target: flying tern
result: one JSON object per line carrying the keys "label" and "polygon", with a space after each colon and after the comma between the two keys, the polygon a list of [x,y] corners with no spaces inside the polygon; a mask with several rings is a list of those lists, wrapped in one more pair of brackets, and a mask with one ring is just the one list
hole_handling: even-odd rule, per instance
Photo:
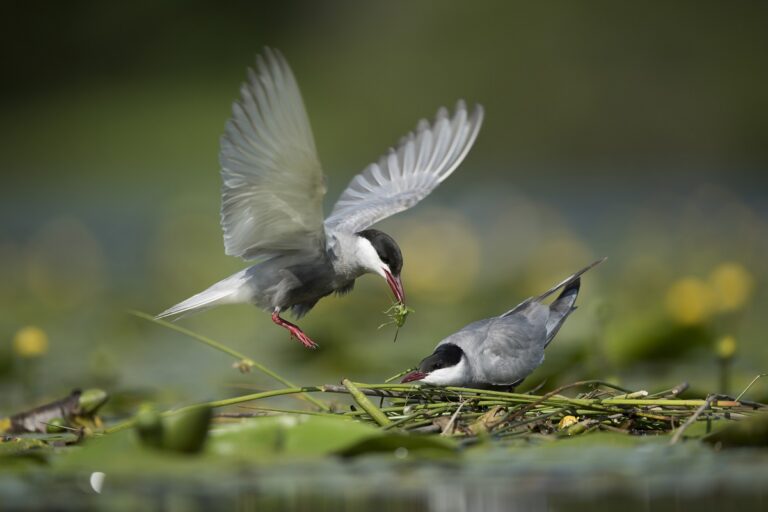
{"label": "flying tern", "polygon": [[158,318],[177,316],[225,304],[250,303],[270,312],[274,323],[286,329],[307,348],[316,348],[317,344],[297,326],[281,317],[281,313],[289,309],[298,318],[309,312],[320,299],[333,293],[342,294],[351,291],[357,278],[367,273],[377,274],[386,280],[398,302],[403,303],[405,298],[401,277],[403,258],[399,247],[392,237],[370,226],[392,215],[412,207],[427,196],[459,166],[473,145],[483,120],[483,108],[478,104],[470,113],[463,101],[459,101],[453,113],[441,107],[432,123],[422,119],[414,131],[402,138],[398,145],[352,179],[327,218],[323,218],[323,200],[326,190],[324,177],[316,151],[313,136],[300,92],[290,67],[279,51],[267,48],[256,59],[255,69],[250,69],[220,143],[222,190],[221,219],[226,254],[256,261],[252,265],[159,314]]}

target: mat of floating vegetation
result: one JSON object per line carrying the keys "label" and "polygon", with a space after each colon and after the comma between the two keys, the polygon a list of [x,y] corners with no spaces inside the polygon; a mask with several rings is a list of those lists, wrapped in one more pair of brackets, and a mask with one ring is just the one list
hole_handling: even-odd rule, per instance
{"label": "mat of floating vegetation", "polygon": [[[679,399],[682,386],[652,394],[645,391],[632,392],[601,381],[584,381],[571,384],[542,395],[452,387],[442,388],[404,384],[360,384],[345,380],[342,384],[280,390],[229,399],[213,405],[234,405],[249,402],[250,411],[219,415],[224,418],[264,415],[284,415],[307,414],[304,410],[274,409],[258,404],[259,400],[280,395],[303,393],[337,393],[350,395],[354,403],[348,410],[333,409],[325,412],[310,412],[315,415],[338,416],[374,424],[386,430],[397,430],[422,434],[435,433],[462,438],[468,441],[478,437],[504,438],[535,435],[556,436],[571,436],[597,430],[603,430],[631,435],[655,435],[673,433],[672,442],[678,442],[685,432],[698,436],[712,432],[726,423],[761,415],[764,405],[714,394],[702,399]],[[581,391],[566,397],[566,392],[579,387]]]}

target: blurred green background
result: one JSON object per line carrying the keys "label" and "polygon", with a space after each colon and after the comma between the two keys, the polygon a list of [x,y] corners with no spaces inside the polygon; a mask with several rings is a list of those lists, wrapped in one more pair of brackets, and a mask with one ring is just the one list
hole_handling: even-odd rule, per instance
{"label": "blurred green background", "polygon": [[[687,379],[696,390],[737,392],[757,373],[768,371],[766,296],[768,129],[768,4],[761,2],[461,2],[251,2],[126,2],[13,3],[6,6],[1,32],[4,74],[0,87],[0,380],[0,413],[83,386],[153,395],[165,402],[207,399],[275,385],[259,374],[239,375],[226,357],[176,333],[128,315],[130,308],[157,313],[246,265],[224,255],[219,221],[218,141],[247,68],[264,45],[280,48],[299,80],[329,184],[326,212],[349,180],[425,117],[461,98],[486,106],[486,122],[464,165],[423,204],[379,225],[401,243],[405,257],[403,277],[410,304],[416,311],[393,344],[392,328],[377,329],[391,300],[385,282],[371,275],[360,279],[353,295],[324,299],[300,324],[322,347],[306,351],[260,311],[248,306],[228,306],[181,320],[180,324],[229,344],[301,384],[380,380],[419,361],[443,337],[473,320],[499,314],[598,257],[610,259],[585,277],[577,311],[548,350],[547,362],[524,386],[605,377],[634,388],[659,389]],[[731,376],[721,383],[723,364]]]}

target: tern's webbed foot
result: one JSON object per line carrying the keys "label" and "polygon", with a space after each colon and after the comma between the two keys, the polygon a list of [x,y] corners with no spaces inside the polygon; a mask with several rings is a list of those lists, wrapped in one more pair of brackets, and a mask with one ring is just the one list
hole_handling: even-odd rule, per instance
{"label": "tern's webbed foot", "polygon": [[299,328],[294,329],[288,329],[291,333],[291,337],[296,339],[304,345],[305,348],[314,349],[318,348],[318,344],[316,343],[310,338],[302,331]]}
{"label": "tern's webbed foot", "polygon": [[273,322],[282,327],[286,328],[290,333],[291,337],[298,340],[305,347],[311,349],[315,349],[319,346],[297,326],[294,324],[285,320],[279,316],[279,311],[277,310],[273,312],[272,317]]}

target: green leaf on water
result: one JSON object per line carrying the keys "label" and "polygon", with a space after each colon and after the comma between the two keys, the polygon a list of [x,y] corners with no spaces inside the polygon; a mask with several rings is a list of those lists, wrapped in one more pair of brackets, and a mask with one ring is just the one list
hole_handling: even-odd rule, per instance
{"label": "green leaf on water", "polygon": [[340,418],[313,416],[284,416],[251,419],[239,424],[219,428],[211,438],[210,448],[214,453],[227,454],[237,450],[239,455],[260,456],[272,455],[281,457],[312,458],[330,455],[355,456],[371,453],[391,453],[403,448],[408,452],[420,455],[453,454],[456,450],[456,442],[443,438],[408,435],[390,431],[384,431],[371,425]]}
{"label": "green leaf on water", "polygon": [[722,447],[744,447],[749,446],[760,447],[764,447],[768,446],[768,413],[762,412],[736,422],[727,422],[723,421],[720,425],[713,427],[714,432],[704,438],[705,442]]}
{"label": "green leaf on water", "polygon": [[443,457],[456,455],[457,445],[452,439],[444,437],[411,435],[388,431],[387,433],[364,440],[339,453],[341,455],[349,457],[377,453],[390,453],[398,457],[413,455],[420,457]]}
{"label": "green leaf on water", "polygon": [[378,429],[372,426],[346,419],[295,415],[297,416],[276,416],[250,419],[238,424],[219,427],[211,438],[211,450],[216,453],[227,454],[236,451],[241,455],[248,453],[254,456],[274,455],[304,457],[313,457],[336,453],[366,438],[377,435]]}
{"label": "green leaf on water", "polygon": [[728,425],[734,423],[731,420],[719,419],[708,420],[702,416],[684,431],[683,436],[685,438],[700,438],[715,431],[719,430]]}

